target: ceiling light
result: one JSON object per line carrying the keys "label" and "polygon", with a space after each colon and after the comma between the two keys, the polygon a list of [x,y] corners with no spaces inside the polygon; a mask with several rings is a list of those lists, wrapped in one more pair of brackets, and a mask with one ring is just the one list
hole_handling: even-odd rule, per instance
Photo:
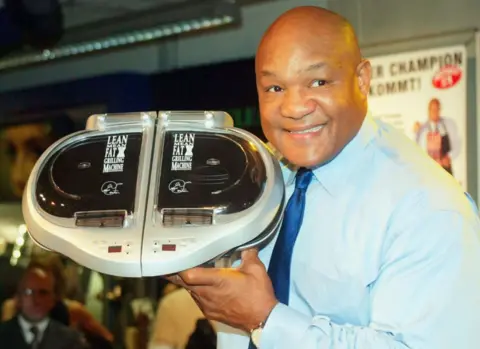
{"label": "ceiling light", "polygon": [[230,6],[222,7],[222,14],[218,10],[213,12],[212,16],[199,16],[198,18],[169,23],[146,29],[142,29],[92,40],[84,41],[76,43],[60,45],[58,47],[37,52],[8,57],[0,60],[0,71],[30,65],[49,62],[55,60],[88,54],[97,52],[125,47],[136,44],[143,44],[187,33],[210,29],[235,23],[239,16],[239,9],[233,2]]}

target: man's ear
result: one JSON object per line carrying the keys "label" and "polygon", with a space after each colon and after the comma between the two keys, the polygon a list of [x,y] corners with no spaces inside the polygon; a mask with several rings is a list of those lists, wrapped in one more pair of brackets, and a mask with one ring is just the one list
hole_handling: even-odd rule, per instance
{"label": "man's ear", "polygon": [[364,100],[366,100],[368,96],[370,88],[371,76],[371,65],[369,61],[365,59],[363,59],[357,67],[356,72],[357,81],[359,90],[362,95]]}

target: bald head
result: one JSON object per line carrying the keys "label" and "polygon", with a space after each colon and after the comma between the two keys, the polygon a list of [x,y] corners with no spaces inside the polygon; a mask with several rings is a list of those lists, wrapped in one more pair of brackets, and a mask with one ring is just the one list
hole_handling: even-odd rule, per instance
{"label": "bald head", "polygon": [[312,6],[303,6],[289,10],[276,19],[263,36],[257,51],[257,61],[261,60],[274,47],[282,46],[286,48],[293,45],[300,46],[307,50],[314,48],[323,50],[339,57],[354,66],[358,65],[361,60],[361,55],[357,38],[352,26],[346,19],[339,15],[323,8]]}
{"label": "bald head", "polygon": [[[319,7],[304,6],[289,10],[276,19],[264,34],[257,51],[255,65],[262,126],[265,136],[289,161],[297,165],[308,167],[317,166],[328,161],[337,155],[359,130],[367,111],[367,99],[371,74],[369,62],[362,59],[356,35],[350,23],[340,15]],[[305,131],[313,130],[311,134]]]}
{"label": "bald head", "polygon": [[429,120],[433,122],[437,122],[440,120],[441,104],[440,100],[436,98],[431,99],[428,106]]}

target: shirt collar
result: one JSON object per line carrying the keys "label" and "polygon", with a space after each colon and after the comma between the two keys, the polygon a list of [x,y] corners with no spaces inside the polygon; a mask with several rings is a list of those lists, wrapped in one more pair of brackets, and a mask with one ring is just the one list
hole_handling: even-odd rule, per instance
{"label": "shirt collar", "polygon": [[[357,162],[360,161],[360,156],[364,150],[374,137],[378,129],[377,125],[371,116],[367,115],[364,120],[360,129],[356,136],[348,143],[338,155],[329,162],[314,169],[313,172],[316,179],[325,189],[330,195],[335,196],[354,167]],[[281,164],[289,173],[286,179],[286,186],[294,185],[297,168],[286,159],[270,144],[267,144],[269,148],[280,162]]]}
{"label": "shirt collar", "polygon": [[19,315],[18,318],[19,323],[24,333],[26,333],[30,332],[31,328],[34,326],[36,326],[41,334],[44,332],[47,327],[49,323],[49,318],[46,318],[36,323],[33,323],[26,320],[23,316]]}

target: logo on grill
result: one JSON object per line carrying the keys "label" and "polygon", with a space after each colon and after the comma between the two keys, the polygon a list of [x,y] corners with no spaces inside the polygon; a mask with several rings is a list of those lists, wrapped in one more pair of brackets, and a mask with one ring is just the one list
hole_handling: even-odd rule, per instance
{"label": "logo on grill", "polygon": [[180,179],[176,179],[170,182],[168,187],[171,192],[175,194],[185,193],[189,191],[186,188],[186,184],[190,183],[192,183],[188,181],[184,181]]}
{"label": "logo on grill", "polygon": [[113,181],[107,181],[102,185],[101,190],[104,194],[108,196],[120,194],[120,191],[118,190],[118,186],[122,185],[122,183],[117,183]]}

